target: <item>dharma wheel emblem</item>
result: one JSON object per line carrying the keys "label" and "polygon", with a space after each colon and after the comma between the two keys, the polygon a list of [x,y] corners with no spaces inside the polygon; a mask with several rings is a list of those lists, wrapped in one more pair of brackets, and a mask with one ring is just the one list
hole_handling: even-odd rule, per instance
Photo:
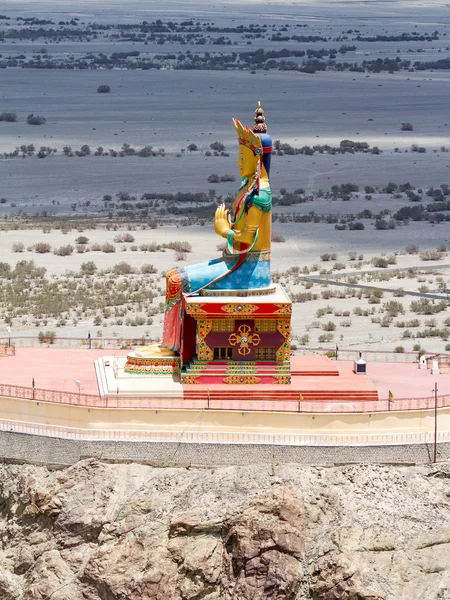
{"label": "dharma wheel emblem", "polygon": [[232,347],[240,344],[238,351],[239,355],[247,356],[251,351],[249,344],[254,346],[258,346],[261,340],[259,335],[251,332],[250,326],[243,324],[238,329],[239,334],[233,333],[229,336],[228,341]]}

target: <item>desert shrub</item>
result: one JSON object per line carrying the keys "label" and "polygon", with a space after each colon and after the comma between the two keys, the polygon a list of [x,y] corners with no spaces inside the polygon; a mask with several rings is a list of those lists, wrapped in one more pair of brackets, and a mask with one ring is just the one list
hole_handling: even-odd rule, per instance
{"label": "desert shrub", "polygon": [[173,242],[169,242],[163,245],[167,248],[173,250],[177,252],[184,252],[188,253],[192,251],[192,247],[190,243],[189,242],[181,241],[175,241]]}
{"label": "desert shrub", "polygon": [[377,268],[387,268],[388,266],[388,262],[385,258],[381,257],[374,257],[371,261],[372,265]]}
{"label": "desert shrub", "polygon": [[153,264],[151,264],[147,263],[147,264],[142,265],[141,269],[141,273],[144,274],[152,274],[157,273],[157,269],[155,268]]}
{"label": "desert shrub", "polygon": [[111,89],[110,90],[110,86],[103,84],[97,88],[97,93],[110,93]]}
{"label": "desert shrub", "polygon": [[116,252],[116,249],[113,244],[106,242],[101,247],[101,251],[105,253],[112,253]]}
{"label": "desert shrub", "polygon": [[332,321],[329,321],[321,326],[324,331],[335,331],[336,329],[336,324]]}
{"label": "desert shrub", "polygon": [[230,174],[225,174],[221,176],[220,177],[220,181],[223,182],[233,182],[237,179],[232,175]]}
{"label": "desert shrub", "polygon": [[210,183],[219,183],[220,181],[220,176],[214,173],[208,176],[207,181]]}
{"label": "desert shrub", "polygon": [[450,344],[446,344],[445,347],[445,351],[449,352],[450,350]]}
{"label": "desert shrub", "polygon": [[53,344],[56,338],[56,333],[52,331],[48,331],[44,332],[40,331],[38,335],[38,339],[39,343],[46,343]]}
{"label": "desert shrub", "polygon": [[320,254],[320,259],[325,262],[332,260],[336,260],[337,257],[335,253],[325,253],[321,255]]}
{"label": "desert shrub", "polygon": [[131,243],[135,241],[134,237],[131,233],[127,232],[125,233],[116,235],[114,238],[114,242],[117,243],[122,243],[126,242]]}
{"label": "desert shrub", "polygon": [[132,266],[128,263],[123,261],[115,265],[114,264],[113,270],[112,268],[114,274],[119,275],[123,275],[130,274],[134,271],[133,270]]}
{"label": "desert shrub", "polygon": [[333,340],[334,336],[332,333],[325,333],[327,334],[323,334],[318,337],[318,342],[321,343],[325,343],[330,342]]}
{"label": "desert shrub", "polygon": [[89,241],[89,239],[85,236],[78,236],[75,241],[78,245],[79,244],[83,245],[88,243]]}
{"label": "desert shrub", "polygon": [[176,261],[180,262],[181,261],[185,261],[186,259],[186,253],[181,251],[176,251],[175,253],[175,257]]}
{"label": "desert shrub", "polygon": [[12,244],[12,251],[16,253],[20,253],[24,251],[25,247],[23,243],[21,242],[17,242]]}
{"label": "desert shrub", "polygon": [[37,253],[47,253],[51,252],[51,245],[47,243],[41,242],[39,242],[34,245],[34,251]]}
{"label": "desert shrub", "polygon": [[336,262],[333,265],[333,270],[343,270],[347,267],[346,266],[344,263]]}
{"label": "desert shrub", "polygon": [[282,243],[285,242],[285,237],[279,232],[273,231],[272,234],[272,242],[278,243]]}
{"label": "desert shrub", "polygon": [[0,114],[0,121],[11,122],[16,122],[17,120],[17,114],[14,112],[4,112]]}
{"label": "desert shrub", "polygon": [[441,260],[442,258],[442,253],[438,251],[425,251],[420,253],[420,259],[423,261],[434,261]]}
{"label": "desert shrub", "polygon": [[37,115],[31,114],[27,116],[26,122],[27,124],[36,125],[41,125],[46,123],[46,119],[44,117]]}
{"label": "desert shrub", "polygon": [[426,298],[422,298],[419,300],[411,302],[410,307],[412,311],[418,314],[422,314],[429,315],[436,314],[443,311],[447,309],[447,302],[443,301],[435,303],[430,300]]}
{"label": "desert shrub", "polygon": [[211,151],[212,150],[218,152],[222,152],[225,150],[225,146],[223,143],[216,141],[210,144]]}
{"label": "desert shrub", "polygon": [[396,317],[400,314],[404,314],[405,311],[403,306],[400,302],[392,300],[388,302],[387,302],[383,305],[383,309],[385,313],[392,317]]}
{"label": "desert shrub", "polygon": [[401,128],[400,126],[401,131],[412,131],[413,129],[413,125],[409,122],[404,122],[402,123],[401,124]]}
{"label": "desert shrub", "polygon": [[404,353],[405,351],[404,347],[402,346],[396,346],[394,350],[395,353]]}
{"label": "desert shrub", "polygon": [[187,146],[188,151],[192,152],[193,151],[197,151],[198,149],[197,145],[193,143],[192,143],[188,145],[188,148]]}
{"label": "desert shrub", "polygon": [[85,274],[86,275],[92,275],[97,271],[97,267],[94,261],[89,261],[82,263],[80,269],[81,273]]}
{"label": "desert shrub", "polygon": [[54,250],[54,254],[60,256],[67,256],[72,254],[74,249],[75,248],[71,245],[69,244],[65,246],[61,246],[61,247]]}
{"label": "desert shrub", "polygon": [[403,288],[396,288],[392,290],[392,293],[394,297],[403,297],[405,294],[405,292]]}
{"label": "desert shrub", "polygon": [[348,229],[351,230],[364,230],[365,228],[364,224],[362,222],[358,222],[350,222],[348,225]]}

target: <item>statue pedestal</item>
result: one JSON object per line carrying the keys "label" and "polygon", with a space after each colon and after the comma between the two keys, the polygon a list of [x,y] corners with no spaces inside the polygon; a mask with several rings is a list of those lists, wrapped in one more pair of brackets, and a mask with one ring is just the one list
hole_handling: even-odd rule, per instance
{"label": "statue pedestal", "polygon": [[128,374],[151,375],[160,376],[171,375],[180,376],[180,357],[176,356],[147,352],[146,351],[134,351],[127,355],[127,360],[123,371]]}
{"label": "statue pedestal", "polygon": [[239,291],[218,290],[213,296],[213,290],[206,295],[188,296],[183,299],[184,309],[181,354],[184,367],[181,373],[181,381],[185,384],[290,384],[290,351],[292,303],[281,285],[277,284],[266,289]]}

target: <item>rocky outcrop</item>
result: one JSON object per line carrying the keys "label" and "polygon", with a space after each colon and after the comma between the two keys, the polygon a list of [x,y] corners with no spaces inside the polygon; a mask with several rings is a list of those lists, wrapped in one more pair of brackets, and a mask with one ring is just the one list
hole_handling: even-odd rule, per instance
{"label": "rocky outcrop", "polygon": [[444,465],[429,467],[393,467],[369,465],[318,468],[289,465],[273,470],[273,466],[206,470],[149,467],[138,464],[107,464],[88,459],[61,471],[26,465],[0,465],[0,599],[5,600],[199,600],[450,600],[450,466]]}

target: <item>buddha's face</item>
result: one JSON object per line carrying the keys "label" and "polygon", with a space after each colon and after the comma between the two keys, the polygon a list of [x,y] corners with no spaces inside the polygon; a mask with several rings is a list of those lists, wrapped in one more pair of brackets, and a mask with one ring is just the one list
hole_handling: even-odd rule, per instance
{"label": "buddha's face", "polygon": [[242,178],[249,177],[255,173],[259,157],[260,156],[255,156],[252,150],[246,146],[240,144],[239,148],[238,165],[240,169],[240,174]]}

